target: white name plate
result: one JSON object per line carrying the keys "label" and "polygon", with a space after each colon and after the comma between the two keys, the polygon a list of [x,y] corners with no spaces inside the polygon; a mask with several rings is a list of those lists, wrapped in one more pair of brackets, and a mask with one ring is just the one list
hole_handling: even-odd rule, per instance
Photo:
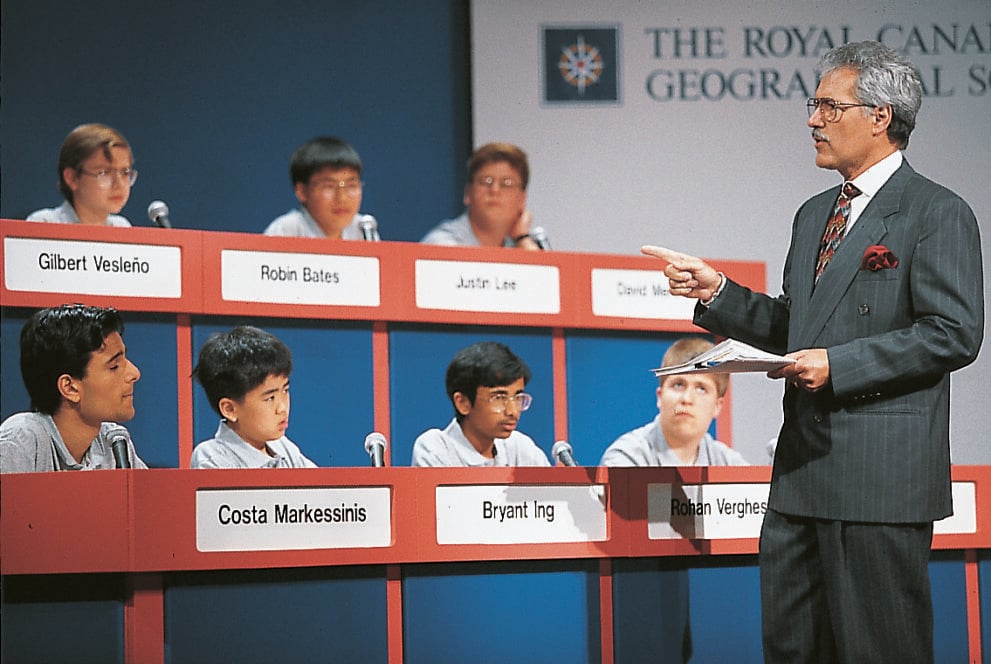
{"label": "white name plate", "polygon": [[592,310],[595,316],[625,317],[647,319],[692,320],[696,300],[672,295],[668,288],[668,279],[659,271],[593,268],[591,272]]}
{"label": "white name plate", "polygon": [[477,486],[440,486],[436,488],[437,544],[513,544],[595,542],[606,540],[606,490],[604,485],[556,485],[552,486],[506,485],[481,485]]}
{"label": "white name plate", "polygon": [[[770,484],[749,484],[672,485],[668,484],[648,484],[648,535],[650,539],[710,539],[759,538],[761,525],[767,505]],[[972,482],[954,482],[952,486],[954,514],[934,524],[934,534],[971,534],[976,532],[976,489]]]}
{"label": "white name plate", "polygon": [[5,287],[11,291],[164,298],[179,299],[182,294],[181,267],[181,248],[174,246],[167,246],[47,239],[5,237],[4,242],[5,265],[4,270]]}
{"label": "white name plate", "polygon": [[222,250],[221,258],[222,298],[226,301],[349,306],[379,306],[381,300],[380,287],[379,258],[374,257],[231,250]]}
{"label": "white name plate", "polygon": [[561,311],[560,296],[560,275],[557,266],[450,261],[420,259],[415,262],[416,302],[417,308],[459,311],[557,314]]}
{"label": "white name plate", "polygon": [[196,525],[197,549],[204,552],[332,549],[384,547],[391,545],[391,489],[387,487],[363,488],[307,488],[198,490],[196,494]]}

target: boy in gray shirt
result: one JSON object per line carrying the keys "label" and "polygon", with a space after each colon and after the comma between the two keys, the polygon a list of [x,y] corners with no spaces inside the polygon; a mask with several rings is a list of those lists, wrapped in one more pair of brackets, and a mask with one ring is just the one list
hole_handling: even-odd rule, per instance
{"label": "boy in gray shirt", "polygon": [[289,379],[292,369],[292,358],[288,347],[273,335],[253,326],[239,326],[226,333],[219,333],[210,337],[201,349],[194,375],[203,387],[211,406],[222,417],[215,437],[199,443],[192,452],[191,468],[283,468],[316,467],[285,434],[288,425],[290,408]]}
{"label": "boy in gray shirt", "polygon": [[[30,398],[32,411],[14,414],[0,425],[0,473],[106,469],[118,467],[147,468],[136,454],[127,429],[117,423],[134,418],[134,386],[141,372],[126,356],[122,336],[125,324],[115,309],[81,305],[63,305],[38,311],[25,323],[20,336],[20,366],[22,378]],[[114,447],[116,441],[119,458],[115,458]]]}

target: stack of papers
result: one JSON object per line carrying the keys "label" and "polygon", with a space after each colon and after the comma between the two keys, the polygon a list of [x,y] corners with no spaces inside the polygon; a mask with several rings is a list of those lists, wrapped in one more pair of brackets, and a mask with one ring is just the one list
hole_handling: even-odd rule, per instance
{"label": "stack of papers", "polygon": [[681,364],[652,369],[655,376],[664,376],[677,374],[708,373],[766,372],[780,368],[794,362],[794,359],[769,353],[732,339],[727,339],[705,352],[700,354]]}

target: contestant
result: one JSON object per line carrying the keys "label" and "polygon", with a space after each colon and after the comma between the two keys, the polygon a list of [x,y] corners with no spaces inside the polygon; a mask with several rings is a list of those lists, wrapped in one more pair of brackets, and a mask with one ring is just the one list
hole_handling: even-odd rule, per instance
{"label": "contestant", "polygon": [[517,247],[529,250],[540,250],[539,246],[531,235],[532,215],[526,207],[529,168],[526,154],[517,146],[507,143],[489,143],[477,149],[468,161],[468,179],[464,195],[465,212],[460,217],[442,222],[423,237],[421,242],[427,244],[457,246]]}
{"label": "contestant", "polygon": [[[308,141],[297,149],[290,159],[290,176],[300,207],[273,220],[264,231],[264,235],[353,240],[364,239],[359,221],[364,215],[359,215],[362,198],[363,184],[361,180],[362,162],[354,148],[340,139],[332,137],[318,137]],[[375,240],[379,239],[377,225],[369,231]]]}
{"label": "contestant", "polygon": [[221,417],[215,437],[199,443],[194,449],[191,460],[191,468],[285,468],[316,467],[285,434],[288,427],[290,406],[289,379],[292,369],[292,360],[289,348],[272,334],[252,326],[239,326],[226,333],[213,334],[200,350],[194,375],[203,388],[211,406]]}
{"label": "contestant", "polygon": [[128,431],[118,423],[131,420],[135,416],[134,387],[141,373],[126,356],[123,339],[124,323],[115,309],[78,305],[63,305],[38,311],[25,323],[20,336],[20,363],[22,378],[30,398],[32,411],[12,415],[0,425],[0,473],[106,469],[117,468],[111,442],[122,435],[126,440],[126,453],[131,468],[147,468],[136,454]]}
{"label": "contestant", "polygon": [[531,438],[516,430],[521,414],[530,407],[533,398],[523,391],[531,376],[530,368],[505,345],[495,342],[480,342],[459,351],[448,367],[446,375],[446,389],[455,411],[455,417],[444,430],[430,429],[419,436],[413,445],[412,466],[550,466],[547,457]]}
{"label": "contestant", "polygon": [[127,140],[116,129],[100,124],[84,124],[72,130],[62,143],[58,163],[59,188],[65,200],[59,207],[40,209],[28,215],[27,220],[59,223],[122,227],[131,227],[130,221],[118,214],[129,199],[131,188],[137,177],[137,170],[133,168],[133,155]]}
{"label": "contestant", "polygon": [[[748,465],[746,459],[738,452],[712,437],[707,431],[722,409],[729,382],[729,374],[679,374],[659,377],[659,386],[656,391],[658,414],[650,423],[622,435],[605,450],[599,465],[604,466],[683,466]],[[662,367],[683,363],[714,346],[711,342],[700,337],[688,337],[677,340],[663,355]]]}
{"label": "contestant", "polygon": [[768,376],[785,379],[784,422],[777,440],[769,502],[760,537],[763,638],[765,662],[933,662],[933,617],[928,570],[934,521],[952,514],[949,436],[950,373],[974,361],[982,343],[984,320],[983,276],[978,225],[971,208],[959,196],[915,172],[903,156],[923,98],[919,70],[900,54],[875,41],[842,45],[821,57],[816,97],[807,102],[818,167],[838,171],[844,182],[806,201],[796,213],[780,298],[755,293],[731,281],[700,259],[657,247],[644,247],[644,253],[666,260],[671,293],[699,299],[694,322],[715,332],[797,360]]}

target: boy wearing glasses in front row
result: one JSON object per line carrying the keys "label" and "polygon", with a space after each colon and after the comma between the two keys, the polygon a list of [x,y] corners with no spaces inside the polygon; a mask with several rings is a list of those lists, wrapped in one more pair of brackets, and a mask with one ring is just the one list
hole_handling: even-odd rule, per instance
{"label": "boy wearing glasses in front row", "polygon": [[413,444],[412,466],[550,466],[547,457],[531,438],[516,430],[520,415],[529,408],[533,398],[523,391],[531,376],[528,366],[506,346],[496,342],[480,342],[459,351],[449,365],[446,375],[446,389],[455,411],[455,417],[444,430],[430,429],[419,436]]}

